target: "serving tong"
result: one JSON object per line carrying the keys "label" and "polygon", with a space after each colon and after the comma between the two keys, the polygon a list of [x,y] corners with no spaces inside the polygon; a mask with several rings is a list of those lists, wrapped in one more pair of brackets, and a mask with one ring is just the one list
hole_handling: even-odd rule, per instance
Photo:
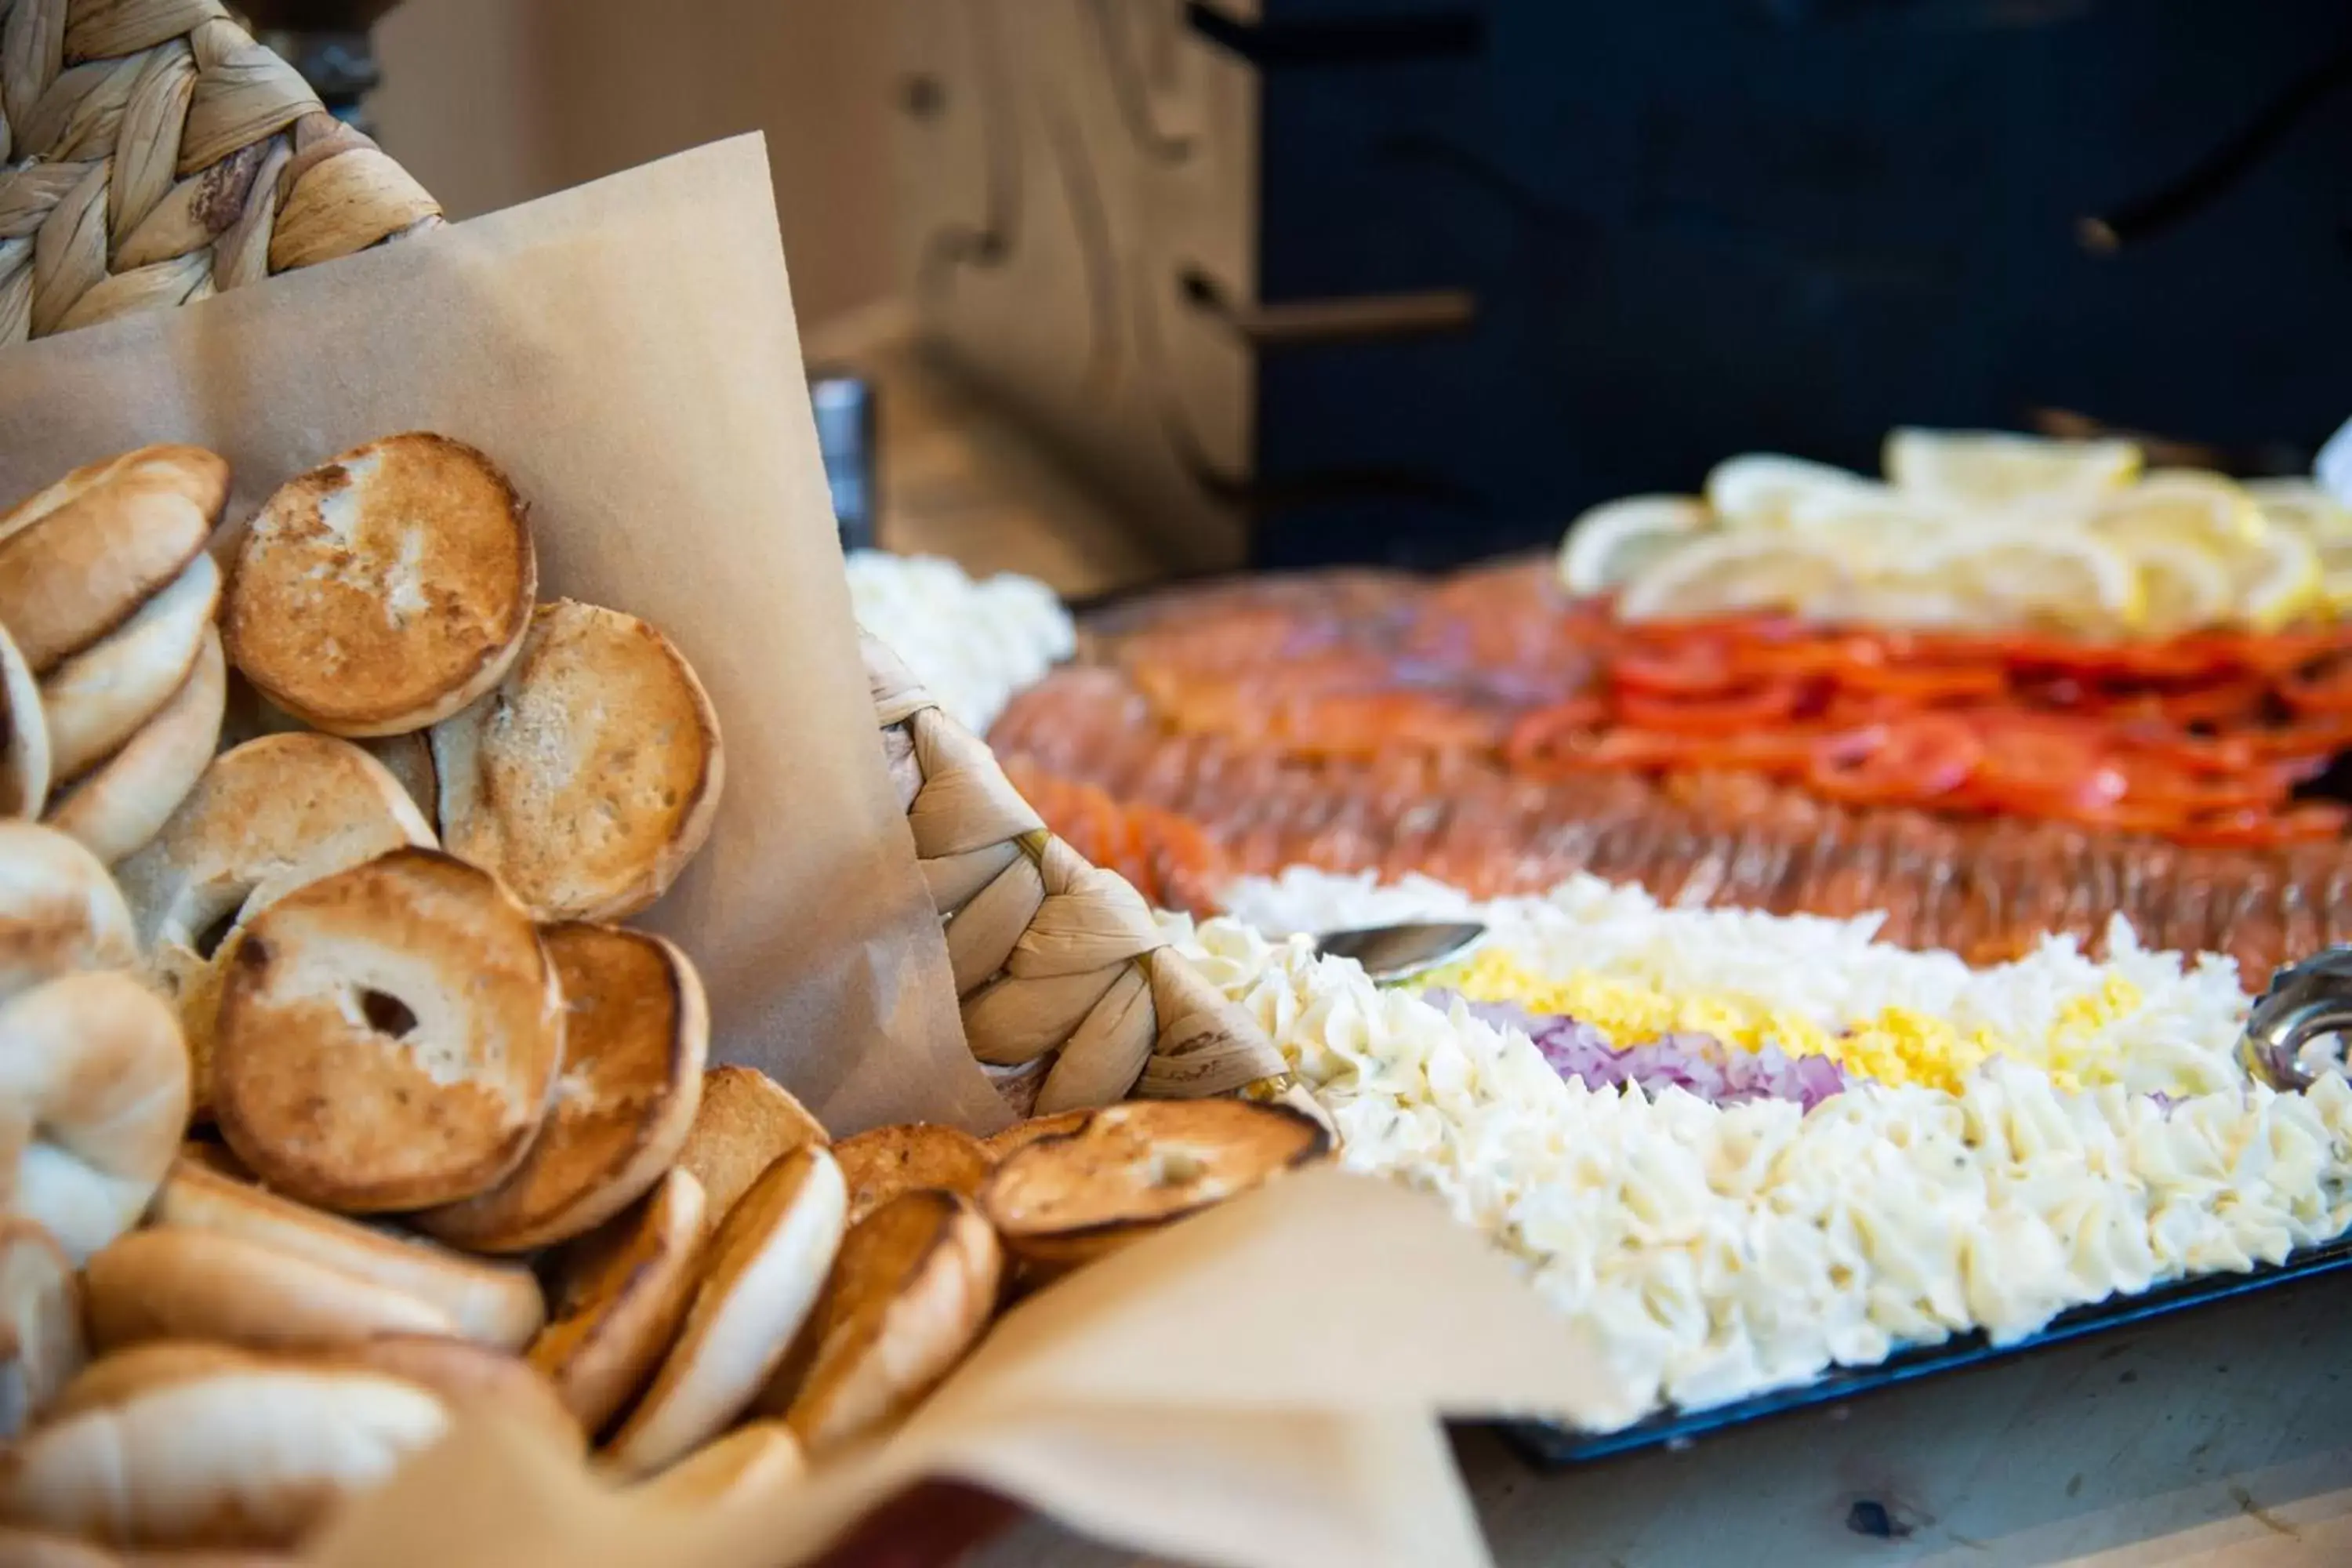
{"label": "serving tong", "polygon": [[2304,1048],[2315,1039],[2330,1034],[2352,1034],[2352,947],[2334,946],[2275,972],[2268,986],[2252,1006],[2237,1051],[2242,1064],[2253,1078],[2284,1093],[2308,1089],[2315,1079],[2300,1059]]}

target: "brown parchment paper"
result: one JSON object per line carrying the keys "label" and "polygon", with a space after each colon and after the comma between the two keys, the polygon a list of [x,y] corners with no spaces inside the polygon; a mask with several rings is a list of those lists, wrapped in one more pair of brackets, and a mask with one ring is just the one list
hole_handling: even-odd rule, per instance
{"label": "brown parchment paper", "polygon": [[[430,426],[478,444],[505,465],[533,504],[546,587],[645,615],[676,637],[712,690],[730,749],[728,788],[709,848],[647,921],[677,938],[704,968],[721,1056],[767,1066],[805,1097],[835,1131],[917,1116],[991,1126],[1003,1113],[964,1047],[939,926],[885,776],[813,437],[761,149],[739,140],[432,236],[170,312],[124,321],[0,353],[0,500],[32,489],[74,464],[150,440],[194,440],[226,452],[237,471],[235,519],[287,475],[378,434]],[[745,1568],[810,1563],[840,1531],[919,1477],[956,1478],[1003,1491],[1108,1542],[1187,1562],[1271,1568],[1475,1568],[1486,1556],[1438,1424],[1441,1415],[1605,1412],[1605,1392],[1581,1342],[1528,1291],[1511,1265],[1427,1199],[1374,1181],[1321,1171],[1287,1180],[1087,1269],[1015,1309],[934,1399],[887,1443],[829,1462],[806,1482],[722,1510],[655,1510],[495,1418],[464,1427],[341,1515],[312,1552],[334,1568],[647,1565]]]}
{"label": "brown parchment paper", "polygon": [[883,769],[814,430],[761,141],[746,136],[499,214],[201,302],[38,342],[0,354],[0,506],[96,458],[152,441],[188,441],[221,451],[234,465],[233,525],[287,477],[377,436],[425,427],[476,444],[507,469],[531,507],[545,597],[574,596],[640,615],[677,640],[710,690],[727,749],[725,792],[709,847],[644,924],[669,934],[698,963],[709,994],[717,1058],[761,1065],[799,1093],[836,1133],[919,1118],[992,1130],[1005,1114],[965,1048],[943,942]]}
{"label": "brown parchment paper", "polygon": [[807,1481],[727,1510],[676,1510],[633,1501],[518,1428],[468,1426],[339,1518],[313,1555],[332,1568],[484,1568],[513,1563],[756,1568],[808,1563],[873,1507],[924,1476],[968,1480],[1020,1500],[1106,1542],[1191,1563],[1263,1568],[1465,1568],[1488,1560],[1437,1422],[1438,1415],[1597,1412],[1608,1399],[1581,1339],[1528,1290],[1510,1263],[1429,1200],[1382,1181],[1326,1169],[1284,1181],[1097,1264],[1019,1307],[891,1441],[823,1467]]}

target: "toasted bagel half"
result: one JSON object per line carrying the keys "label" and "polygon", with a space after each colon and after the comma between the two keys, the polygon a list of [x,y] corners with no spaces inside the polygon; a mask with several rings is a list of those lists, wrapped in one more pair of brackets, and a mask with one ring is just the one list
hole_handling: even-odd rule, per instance
{"label": "toasted bagel half", "polygon": [[701,1186],[686,1170],[675,1169],[638,1205],[560,1251],[551,1266],[556,1314],[526,1352],[530,1363],[549,1378],[572,1415],[591,1433],[601,1432],[649,1380],[677,1336],[700,1276],[709,1227]]}
{"label": "toasted bagel half", "polygon": [[787,1090],[757,1068],[730,1063],[706,1070],[700,1099],[688,1136],[678,1155],[678,1165],[693,1174],[703,1188],[713,1226],[719,1222],[758,1176],[781,1157],[805,1145],[825,1146],[829,1142],[823,1125]]}
{"label": "toasted bagel half", "polygon": [[142,448],[80,468],[0,518],[0,616],[35,675],[43,675],[130,619],[146,600],[181,574],[202,551],[226,503],[229,475],[227,463],[215,454],[182,445]]}
{"label": "toasted bagel half", "polygon": [[1013,1253],[1040,1263],[1077,1263],[1108,1253],[1167,1225],[1246,1192],[1284,1172],[1315,1163],[1330,1152],[1330,1134],[1319,1122],[1286,1106],[1233,1100],[1131,1101],[1090,1111],[1073,1131],[1035,1140],[1004,1158],[979,1194],[980,1206]]}
{"label": "toasted bagel half", "polygon": [[37,682],[4,626],[0,627],[0,818],[38,818],[57,777],[54,747]]}
{"label": "toasted bagel half", "polygon": [[853,1226],[898,1194],[920,1188],[934,1187],[968,1195],[975,1194],[993,1170],[993,1159],[981,1141],[957,1128],[936,1124],[918,1123],[874,1128],[832,1145],[850,1189],[849,1221]]}
{"label": "toasted bagel half", "polygon": [[531,1272],[520,1265],[474,1258],[426,1239],[311,1208],[217,1167],[215,1155],[183,1152],[157,1194],[150,1218],[157,1227],[215,1235],[253,1243],[428,1303],[447,1319],[457,1334],[499,1349],[518,1350],[538,1333],[547,1315],[541,1290]]}
{"label": "toasted bagel half", "polygon": [[[999,1298],[1003,1255],[996,1236],[971,1203],[959,1194],[933,1188],[907,1192],[885,1204],[854,1228],[845,1242],[823,1305],[810,1325],[810,1355],[803,1378],[789,1393],[785,1419],[810,1455],[817,1456],[894,1424],[951,1370],[985,1330]],[[761,1401],[769,1409],[788,1394],[772,1384]]]}
{"label": "toasted bagel half", "polygon": [[136,1223],[175,1156],[185,1128],[189,1100],[188,1063],[176,1020],[166,1005],[124,973],[92,970],[55,978],[0,1004],[0,1210],[44,1225],[71,1258],[83,1260]]}
{"label": "toasted bagel half", "polygon": [[84,843],[109,866],[121,859],[151,839],[195,784],[215,752],[226,695],[226,674],[218,637],[207,629],[193,669],[172,699],[116,752],[51,797],[44,820]]}
{"label": "toasted bagel half", "polygon": [[522,504],[504,475],[480,451],[441,436],[413,432],[371,443],[287,482],[262,506],[239,544],[224,606],[222,628],[236,667],[278,708],[322,731],[346,736],[382,736],[422,728],[458,710],[497,684],[520,647],[537,592],[538,563]]}
{"label": "toasted bagel half", "polygon": [[625,1473],[641,1476],[664,1468],[724,1429],[755,1397],[782,1362],[824,1283],[843,1235],[847,1194],[840,1170],[826,1150],[809,1145],[778,1161],[753,1184],[719,1228],[682,1331],[642,1397],[610,1442],[608,1456]]}
{"label": "toasted bagel half", "polygon": [[90,647],[63,661],[38,684],[55,778],[70,781],[115,751],[163,707],[194,669],[216,610],[220,584],[219,570],[210,555],[200,552],[174,580],[144,603],[130,619]]}
{"label": "toasted bagel half", "polygon": [[658,900],[708,837],[723,784],[723,757],[716,713],[695,672],[667,638],[645,622],[614,611],[562,599],[538,609],[520,657],[492,695],[435,728],[432,735],[444,839],[451,851],[496,871],[543,921],[623,919]]}
{"label": "toasted bagel half", "polygon": [[669,1170],[689,1132],[698,1106],[709,1034],[708,1011],[698,973],[682,951],[660,937],[611,926],[572,922],[543,928],[542,939],[557,971],[566,1007],[563,1070],[549,1114],[521,1163],[497,1185],[474,1198],[419,1214],[413,1223],[446,1241],[478,1251],[515,1252],[568,1239],[599,1225],[636,1200]]}
{"label": "toasted bagel half", "polygon": [[51,827],[16,821],[0,821],[0,1001],[57,975],[81,970],[127,968],[137,957],[135,928],[118,887],[103,864],[79,841]]}
{"label": "toasted bagel half", "polygon": [[331,1346],[385,1332],[447,1333],[456,1327],[446,1314],[424,1300],[265,1244],[220,1233],[159,1226],[126,1234],[90,1258],[85,1270],[90,1338],[101,1353],[152,1340],[194,1340],[260,1350],[289,1350]]}
{"label": "toasted bagel half", "polygon": [[437,1440],[450,1423],[446,1402],[414,1381],[331,1361],[268,1356],[207,1346],[195,1357],[184,1346],[164,1342],[100,1361],[64,1392],[58,1413],[0,1457],[0,1520],[113,1545],[286,1547],[294,1544],[342,1499],[387,1479],[401,1459]]}
{"label": "toasted bagel half", "polygon": [[295,889],[249,920],[222,985],[212,1085],[215,1118],[233,1151],[271,1187],[320,1206],[357,1213],[415,1209],[459,1201],[488,1190],[520,1164],[543,1121],[562,1057],[562,998],[555,970],[526,910],[488,873],[429,848],[401,848]]}

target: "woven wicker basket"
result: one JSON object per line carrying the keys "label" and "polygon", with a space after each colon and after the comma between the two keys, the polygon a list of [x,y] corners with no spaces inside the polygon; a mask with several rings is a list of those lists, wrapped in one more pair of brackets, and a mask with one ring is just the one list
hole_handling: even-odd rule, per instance
{"label": "woven wicker basket", "polygon": [[[440,223],[439,206],[390,156],[327,113],[294,68],[241,30],[218,0],[0,0],[0,346],[194,300],[285,270],[319,264]],[[1015,1107],[1050,1110],[1107,1103],[1130,1095],[1206,1096],[1278,1079],[1284,1065],[1264,1033],[1164,944],[1140,896],[1054,837],[1005,779],[986,744],[936,708],[888,651],[868,639],[867,660],[887,752],[947,934],[971,1047]]]}

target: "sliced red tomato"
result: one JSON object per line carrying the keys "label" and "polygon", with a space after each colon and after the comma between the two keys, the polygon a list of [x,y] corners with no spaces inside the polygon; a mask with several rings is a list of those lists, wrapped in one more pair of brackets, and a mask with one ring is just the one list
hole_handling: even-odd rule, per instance
{"label": "sliced red tomato", "polygon": [[2190,680],[2228,672],[2233,661],[2228,650],[2184,637],[2147,642],[2090,642],[2038,634],[2021,634],[2006,639],[2002,655],[2012,668],[2053,669],[2102,679]]}
{"label": "sliced red tomato", "polygon": [[1932,802],[1952,794],[1970,778],[1983,756],[1983,744],[1976,730],[1965,721],[1941,714],[1921,714],[1824,743],[1816,748],[1806,781],[1819,794],[1848,804],[1897,804]]}
{"label": "sliced red tomato", "polygon": [[2278,769],[2258,765],[2229,773],[2195,772],[2162,758],[2143,754],[2117,753],[2107,764],[2119,772],[2124,782],[2123,801],[2168,807],[2186,815],[2273,806],[2285,799],[2292,784]]}
{"label": "sliced red tomato", "polygon": [[2266,724],[2259,729],[2242,729],[2238,736],[2266,762],[2284,757],[2328,757],[2352,748],[2352,712],[2315,712],[2286,724]]}
{"label": "sliced red tomato", "polygon": [[2260,715],[2269,690],[2267,681],[2240,679],[2211,683],[2201,687],[2149,693],[2146,700],[2168,721],[2178,725],[2245,723]]}
{"label": "sliced red tomato", "polygon": [[2156,757],[2199,773],[2234,773],[2259,766],[2267,759],[2262,750],[2246,734],[2233,733],[2203,736],[2158,723],[2122,726],[2116,733],[2117,743],[2126,750]]}
{"label": "sliced red tomato", "polygon": [[2279,695],[2299,713],[2337,715],[2352,713],[2352,656],[2336,655],[2318,660],[2283,678],[2278,684]]}
{"label": "sliced red tomato", "polygon": [[2017,714],[1979,716],[1976,721],[1984,752],[1966,791],[1973,805],[2025,815],[2050,816],[2107,805],[2122,797],[2126,781],[2111,764],[2093,729],[2076,721]]}
{"label": "sliced red tomato", "polygon": [[1990,701],[2004,696],[2008,686],[2008,674],[2000,665],[1918,661],[1875,662],[1855,659],[1836,674],[1841,685],[1851,689],[1921,704]]}
{"label": "sliced red tomato", "polygon": [[1607,665],[1611,682],[1622,690],[1668,697],[1708,697],[1736,689],[1743,681],[1724,647],[1717,642],[1695,639],[1687,643],[1620,651]]}
{"label": "sliced red tomato", "polygon": [[2210,652],[2215,658],[2258,676],[2274,679],[2325,656],[2352,649],[2352,627],[2312,627],[2269,633],[2207,633],[2187,640]]}
{"label": "sliced red tomato", "polygon": [[1729,662],[1743,679],[1768,680],[1808,680],[1838,678],[1851,661],[1867,655],[1853,645],[1862,639],[1812,637],[1785,640],[1751,639],[1735,643],[1728,651]]}
{"label": "sliced red tomato", "polygon": [[1621,689],[1616,695],[1616,715],[1624,724],[1637,729],[1681,734],[1720,735],[1787,721],[1795,711],[1803,691],[1793,682],[1770,682],[1710,695],[1667,698],[1632,689]]}

